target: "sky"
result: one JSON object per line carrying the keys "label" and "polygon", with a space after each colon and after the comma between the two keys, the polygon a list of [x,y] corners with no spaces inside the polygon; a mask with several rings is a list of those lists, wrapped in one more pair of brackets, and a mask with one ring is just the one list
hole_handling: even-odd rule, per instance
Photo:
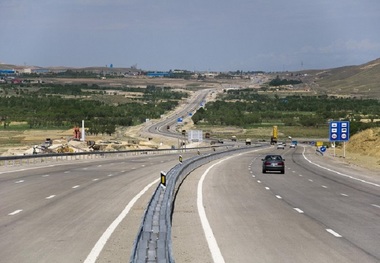
{"label": "sky", "polygon": [[127,67],[136,66],[140,69],[162,71],[178,69],[194,71],[293,71],[305,69],[324,69],[350,65],[360,65],[380,57],[380,0],[374,0],[242,0],[39,0],[0,0],[0,63],[46,67],[55,66],[80,67],[99,66]]}

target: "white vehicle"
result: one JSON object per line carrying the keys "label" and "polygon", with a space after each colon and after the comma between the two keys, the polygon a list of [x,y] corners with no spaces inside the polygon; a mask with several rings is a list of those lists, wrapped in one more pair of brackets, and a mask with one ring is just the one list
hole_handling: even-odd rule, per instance
{"label": "white vehicle", "polygon": [[285,149],[285,145],[282,143],[278,143],[277,145],[277,149]]}

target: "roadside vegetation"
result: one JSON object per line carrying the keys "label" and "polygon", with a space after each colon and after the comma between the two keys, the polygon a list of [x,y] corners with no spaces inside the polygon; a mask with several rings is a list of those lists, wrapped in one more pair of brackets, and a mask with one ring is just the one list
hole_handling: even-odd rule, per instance
{"label": "roadside vegetation", "polygon": [[164,87],[148,86],[145,88],[123,87],[118,88],[112,87],[100,87],[96,85],[90,86],[86,84],[76,85],[60,85],[39,83],[41,84],[2,85],[0,89],[0,123],[3,129],[13,129],[9,125],[13,122],[27,123],[29,129],[41,129],[70,128],[80,125],[82,120],[86,121],[89,134],[106,134],[110,135],[114,133],[117,126],[133,126],[144,122],[148,119],[160,118],[161,115],[175,108],[178,104],[180,100],[187,97],[188,93],[173,90],[169,87]]}
{"label": "roadside vegetation", "polygon": [[230,90],[226,91],[214,102],[208,103],[205,108],[201,108],[193,115],[192,120],[197,127],[209,127],[232,126],[245,129],[268,128],[277,125],[281,127],[280,129],[294,135],[307,137],[307,136],[327,134],[329,120],[346,120],[350,121],[350,133],[352,135],[362,130],[373,127],[380,127],[380,100],[365,99],[343,98],[331,96],[304,96],[294,95],[281,97],[278,95],[263,95],[252,89],[242,89],[240,90]]}

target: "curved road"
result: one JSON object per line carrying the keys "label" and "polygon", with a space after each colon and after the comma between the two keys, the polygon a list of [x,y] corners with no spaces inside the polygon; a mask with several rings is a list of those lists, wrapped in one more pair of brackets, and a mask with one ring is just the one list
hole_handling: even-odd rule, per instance
{"label": "curved road", "polygon": [[[174,256],[178,262],[335,262],[380,262],[380,178],[375,174],[365,174],[361,171],[325,157],[316,155],[313,147],[299,145],[297,149],[278,150],[272,147],[237,156],[202,167],[190,174],[182,185],[176,200],[175,211],[173,219],[173,244]],[[282,154],[286,160],[286,171],[284,175],[277,173],[261,174],[261,159],[268,152]]]}

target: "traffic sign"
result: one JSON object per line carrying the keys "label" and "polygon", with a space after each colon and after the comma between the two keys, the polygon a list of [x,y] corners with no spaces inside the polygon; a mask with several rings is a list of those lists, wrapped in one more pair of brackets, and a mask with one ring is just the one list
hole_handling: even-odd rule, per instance
{"label": "traffic sign", "polygon": [[349,129],[350,125],[349,121],[331,121],[329,125],[329,138],[330,142],[341,141],[348,141],[349,139]]}
{"label": "traffic sign", "polygon": [[321,146],[320,149],[321,152],[325,152],[326,151],[326,147],[325,146]]}

